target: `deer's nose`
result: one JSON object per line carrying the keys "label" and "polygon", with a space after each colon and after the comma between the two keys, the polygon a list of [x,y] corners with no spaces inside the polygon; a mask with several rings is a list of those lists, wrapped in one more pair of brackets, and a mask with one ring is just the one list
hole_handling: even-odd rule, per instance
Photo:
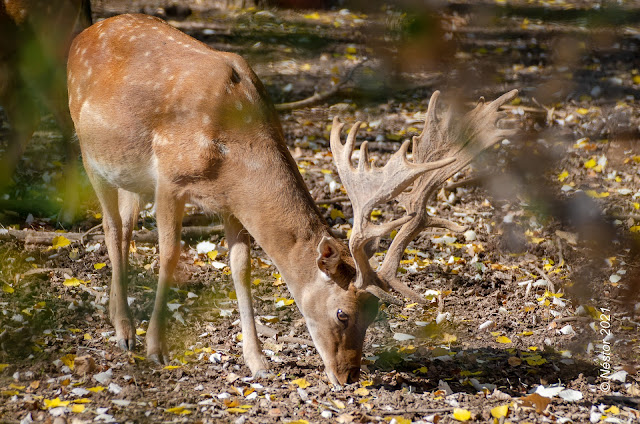
{"label": "deer's nose", "polygon": [[353,383],[355,383],[359,381],[360,369],[359,367],[354,367],[349,370],[347,378],[347,382],[348,384]]}

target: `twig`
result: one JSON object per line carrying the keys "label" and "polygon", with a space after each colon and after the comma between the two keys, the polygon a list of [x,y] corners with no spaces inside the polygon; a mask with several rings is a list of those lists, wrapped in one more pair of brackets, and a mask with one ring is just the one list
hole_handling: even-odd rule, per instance
{"label": "twig", "polygon": [[350,69],[345,77],[336,84],[330,89],[324,92],[316,93],[312,96],[298,101],[278,104],[274,105],[277,111],[289,111],[302,108],[309,107],[324,101],[336,94],[351,80],[356,69],[357,69],[369,60],[365,58]]}
{"label": "twig", "polygon": [[536,265],[533,265],[533,267],[543,278],[547,283],[549,288],[550,293],[555,293],[555,290],[553,282],[551,281],[549,277],[544,270],[540,268]]}
{"label": "twig", "polygon": [[568,317],[560,317],[553,320],[557,323],[564,323],[576,321],[588,321],[592,319],[588,317],[578,316],[570,316]]}
{"label": "twig", "polygon": [[[62,236],[73,242],[100,241],[104,241],[104,234],[88,234],[89,232],[82,233],[62,233],[42,231],[6,229],[8,230],[0,232],[0,240],[15,239],[22,241],[27,244],[47,245],[51,245],[55,237]],[[224,233],[224,225],[217,225],[215,226],[201,226],[183,227],[182,232],[182,237],[191,238],[202,237]],[[142,230],[133,232],[132,240],[143,243],[156,243],[158,239],[157,231]]]}
{"label": "twig", "polygon": [[558,250],[559,264],[563,264],[564,262],[563,252],[562,247],[562,243],[560,238],[558,236],[556,239],[556,245]]}
{"label": "twig", "polygon": [[455,182],[449,183],[444,187],[445,190],[450,191],[454,190],[457,188],[462,187],[468,185],[474,185],[484,180],[487,176],[488,175],[478,175],[476,176],[470,177],[466,179]]}
{"label": "twig", "polygon": [[84,233],[83,234],[80,239],[81,244],[84,244],[84,237],[91,233],[102,226],[102,223],[100,223],[91,228]]}
{"label": "twig", "polygon": [[346,202],[350,202],[350,201],[349,197],[345,196],[339,196],[341,197],[336,197],[332,198],[317,200],[315,201],[316,205],[330,204],[334,204]]}
{"label": "twig", "polygon": [[452,411],[454,407],[445,407],[441,408],[437,408],[415,409],[393,410],[378,410],[373,414],[388,415],[392,415],[415,414],[423,414],[440,413],[444,413]]}

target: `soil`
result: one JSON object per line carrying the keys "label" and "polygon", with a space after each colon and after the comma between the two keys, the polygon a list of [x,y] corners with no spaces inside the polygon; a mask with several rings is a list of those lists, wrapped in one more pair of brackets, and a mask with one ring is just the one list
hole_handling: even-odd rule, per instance
{"label": "soil", "polygon": [[[260,322],[278,333],[278,337],[262,337],[273,375],[254,379],[242,360],[242,339],[223,235],[185,240],[176,284],[170,293],[170,365],[163,366],[144,359],[144,334],[152,310],[158,273],[157,244],[132,244],[129,299],[138,328],[138,349],[132,353],[118,349],[108,317],[109,261],[104,243],[89,242],[47,246],[27,244],[5,236],[0,239],[0,422],[233,422],[237,423],[314,422],[492,422],[640,422],[640,288],[638,231],[640,218],[639,73],[637,5],[626,1],[623,9],[584,0],[568,8],[563,2],[449,3],[408,16],[390,7],[369,11],[213,10],[207,0],[190,2],[191,14],[185,17],[161,1],[104,1],[94,4],[94,18],[101,19],[119,13],[144,11],[161,14],[177,27],[216,48],[243,54],[263,81],[275,103],[297,100],[328,89],[365,58],[346,89],[319,106],[281,113],[287,143],[315,200],[344,197],[328,146],[329,123],[334,114],[349,124],[357,119],[369,122],[360,140],[369,139],[374,162],[382,165],[402,141],[421,131],[421,117],[435,88],[465,110],[482,96],[490,100],[511,89],[520,88],[520,96],[505,109],[507,124],[519,130],[449,182],[460,186],[440,191],[430,204],[430,212],[468,227],[469,232],[458,234],[430,228],[409,246],[400,270],[401,278],[430,301],[426,304],[383,305],[366,338],[361,382],[337,388],[329,384],[302,318],[275,267],[255,243],[252,250],[254,304]],[[48,115],[29,146],[8,193],[1,200],[21,205],[0,211],[1,225],[30,231],[58,229],[55,217],[42,212],[44,203],[65,207],[55,188],[63,181],[59,133]],[[66,231],[101,231],[99,209],[85,176],[78,186],[82,201],[81,219]],[[347,233],[353,215],[349,202],[338,199],[319,206],[332,228]],[[184,225],[205,225],[216,220],[189,206]],[[403,212],[393,203],[379,207],[380,221],[398,216]],[[138,222],[141,228],[154,229],[151,204]],[[204,240],[216,245],[217,254],[197,253]],[[7,130],[5,119],[0,138],[3,149]],[[382,239],[382,253],[390,241]]]}

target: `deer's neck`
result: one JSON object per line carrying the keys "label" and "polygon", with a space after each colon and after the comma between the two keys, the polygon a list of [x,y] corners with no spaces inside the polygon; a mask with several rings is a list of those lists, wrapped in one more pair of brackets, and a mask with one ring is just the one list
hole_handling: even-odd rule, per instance
{"label": "deer's neck", "polygon": [[235,184],[229,190],[229,202],[227,208],[244,226],[275,264],[296,299],[306,283],[314,279],[317,272],[316,259],[318,255],[317,247],[323,236],[330,234],[329,227],[319,212],[283,140],[277,133],[262,140],[257,136],[249,142],[245,141],[237,145],[239,156],[235,156],[233,143],[229,143],[229,158],[239,157],[230,167],[236,175]]}

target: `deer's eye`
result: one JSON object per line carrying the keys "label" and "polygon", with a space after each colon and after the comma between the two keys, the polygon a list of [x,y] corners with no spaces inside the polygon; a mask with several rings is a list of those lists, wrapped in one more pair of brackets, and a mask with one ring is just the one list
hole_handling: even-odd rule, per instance
{"label": "deer's eye", "polygon": [[338,309],[337,312],[337,319],[341,322],[346,324],[348,322],[349,316],[348,314],[344,312],[340,309]]}

